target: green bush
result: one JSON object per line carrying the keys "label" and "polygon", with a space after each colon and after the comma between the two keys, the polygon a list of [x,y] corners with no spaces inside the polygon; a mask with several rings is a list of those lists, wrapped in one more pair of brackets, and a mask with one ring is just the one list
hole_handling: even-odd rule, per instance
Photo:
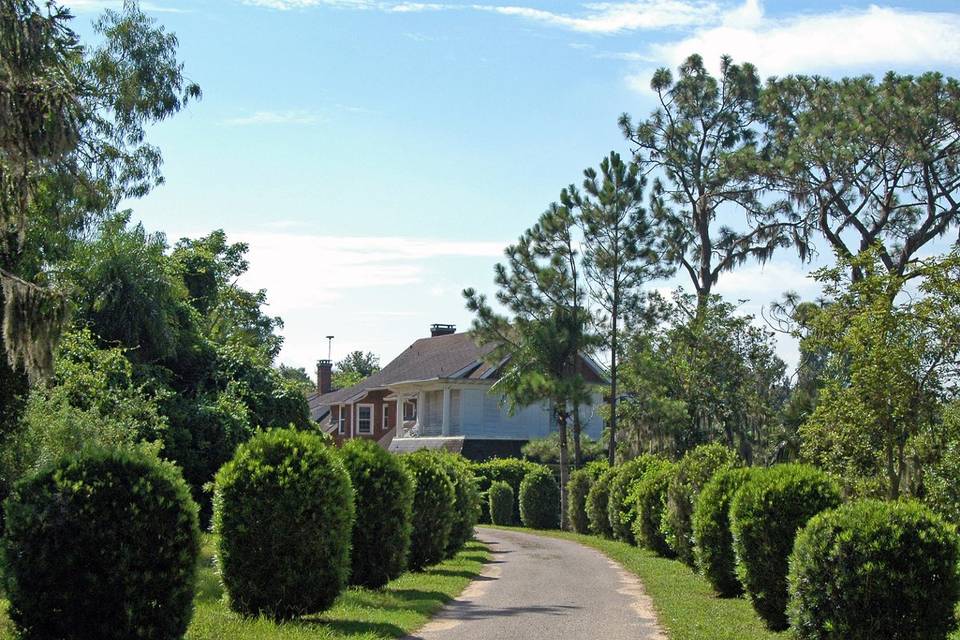
{"label": "green bush", "polygon": [[480,494],[475,477],[467,460],[458,454],[446,453],[440,453],[441,461],[445,466],[454,488],[455,497],[454,506],[454,516],[447,548],[447,556],[451,557],[463,549],[467,542],[473,538],[474,530],[479,518],[480,510]]}
{"label": "green bush", "polygon": [[789,618],[800,640],[872,640],[878,638],[896,638],[900,640],[945,640],[956,627],[955,606],[960,595],[960,574],[958,570],[958,540],[955,530],[927,508],[915,502],[886,502],[868,500],[849,504],[813,517],[797,536],[790,564],[790,591]]}
{"label": "green bush", "polygon": [[666,509],[662,523],[665,539],[680,561],[692,567],[696,566],[694,547],[692,519],[696,501],[702,489],[718,470],[729,468],[735,465],[737,461],[736,455],[730,448],[718,443],[699,446],[687,452],[677,465],[676,473],[671,481],[667,491]]}
{"label": "green bush", "polygon": [[807,465],[787,464],[754,471],[733,498],[730,511],[731,525],[737,562],[737,574],[756,611],[771,630],[782,630],[788,626],[786,615],[788,561],[797,532],[817,513],[837,506],[841,502],[838,486],[823,472]]}
{"label": "green bush", "polygon": [[10,604],[9,614],[24,639],[80,639],[183,638],[192,615],[199,540],[197,508],[178,469],[141,453],[103,450],[89,450],[60,460],[18,483],[5,503],[6,527],[0,554],[6,557],[6,591]]}
{"label": "green bush", "polygon": [[445,558],[455,518],[456,493],[445,466],[438,456],[427,450],[421,450],[401,457],[414,482],[413,521],[410,552],[408,561],[410,569],[418,571],[429,565],[437,564]]}
{"label": "green bush", "polygon": [[[513,458],[498,458],[473,464],[473,470],[478,482],[478,487],[481,494],[485,494],[493,482],[498,481],[507,482],[513,490],[515,501],[513,507],[513,522],[520,522],[519,503],[519,497],[520,485],[525,475],[531,470],[546,467],[529,461]],[[488,500],[482,501],[481,522],[490,523],[490,515],[487,509]]]}
{"label": "green bush", "polygon": [[736,575],[736,560],[733,547],[733,540],[730,528],[729,509],[734,495],[747,480],[752,472],[751,468],[722,469],[706,485],[700,493],[693,515],[693,533],[698,567],[720,597],[734,597],[742,594],[742,586]]}
{"label": "green bush", "polygon": [[669,461],[656,459],[651,462],[643,476],[633,484],[628,500],[636,511],[636,515],[633,525],[633,534],[638,544],[664,557],[671,558],[674,554],[672,549],[667,543],[662,531],[662,520],[666,505],[666,495],[668,487],[676,472],[677,465]]}
{"label": "green bush", "polygon": [[350,439],[340,450],[340,456],[350,476],[353,488],[356,517],[353,528],[350,584],[379,589],[406,570],[410,544],[413,496],[413,484],[409,474],[397,457],[389,453],[370,439]]}
{"label": "green bush", "polygon": [[495,481],[490,487],[487,492],[489,505],[488,506],[492,524],[508,526],[517,524],[513,518],[514,492],[512,488],[508,483],[501,481]]}
{"label": "green bush", "polygon": [[224,465],[216,475],[213,526],[217,539],[216,554],[221,577],[229,596],[231,608],[244,615],[265,615],[274,619],[284,619],[322,611],[329,607],[346,584],[350,568],[350,547],[354,517],[353,493],[349,474],[334,450],[315,434],[287,429],[278,429],[260,433],[238,447],[233,459]]}
{"label": "green bush", "polygon": [[523,479],[520,489],[520,504],[521,520],[525,527],[537,529],[554,529],[559,527],[560,495],[560,489],[552,473],[546,467],[529,472]]}
{"label": "green bush", "polygon": [[586,511],[591,533],[607,538],[612,538],[613,534],[611,529],[608,508],[610,483],[620,470],[616,467],[609,467],[594,481],[588,493],[586,503]]}
{"label": "green bush", "polygon": [[631,488],[644,474],[656,457],[643,455],[616,467],[618,471],[610,482],[608,505],[608,515],[612,532],[614,538],[632,544],[637,544],[633,532],[633,523],[637,515],[635,508],[628,498]]}
{"label": "green bush", "polygon": [[593,483],[593,478],[589,469],[583,468],[572,473],[567,485],[568,515],[568,520],[573,531],[583,534],[589,533],[589,522],[586,510],[586,504],[587,496]]}

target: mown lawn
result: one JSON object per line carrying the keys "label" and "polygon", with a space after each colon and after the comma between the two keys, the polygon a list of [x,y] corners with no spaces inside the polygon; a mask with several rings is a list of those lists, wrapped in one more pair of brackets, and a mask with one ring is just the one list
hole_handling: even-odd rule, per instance
{"label": "mown lawn", "polygon": [[[388,584],[382,592],[363,589],[350,589],[341,594],[334,606],[322,615],[279,624],[263,618],[246,619],[230,611],[223,601],[223,591],[212,564],[212,544],[208,538],[203,547],[198,583],[195,614],[187,635],[188,640],[375,640],[401,637],[425,624],[442,605],[457,596],[480,571],[489,556],[488,548],[477,542],[470,542],[464,551],[453,558],[421,573],[409,573]],[[5,614],[7,603],[0,599],[0,640],[11,640],[15,637],[12,626]]]}

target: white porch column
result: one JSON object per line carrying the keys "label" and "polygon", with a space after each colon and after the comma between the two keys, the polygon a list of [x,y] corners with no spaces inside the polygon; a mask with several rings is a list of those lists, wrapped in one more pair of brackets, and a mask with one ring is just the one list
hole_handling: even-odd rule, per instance
{"label": "white porch column", "polygon": [[416,426],[419,434],[422,436],[426,426],[426,393],[423,391],[419,391],[417,396],[416,419]]}
{"label": "white porch column", "polygon": [[443,388],[442,418],[441,435],[446,437],[450,435],[451,401],[451,391],[449,387]]}
{"label": "white porch column", "polygon": [[403,395],[397,394],[397,406],[395,422],[395,437],[403,437],[404,400]]}

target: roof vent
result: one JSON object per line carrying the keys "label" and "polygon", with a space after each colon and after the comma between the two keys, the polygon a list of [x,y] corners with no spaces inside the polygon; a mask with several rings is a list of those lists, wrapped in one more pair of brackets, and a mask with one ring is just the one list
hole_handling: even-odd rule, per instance
{"label": "roof vent", "polygon": [[456,325],[450,324],[432,324],[430,328],[431,337],[435,337],[440,336],[454,334],[456,331]]}

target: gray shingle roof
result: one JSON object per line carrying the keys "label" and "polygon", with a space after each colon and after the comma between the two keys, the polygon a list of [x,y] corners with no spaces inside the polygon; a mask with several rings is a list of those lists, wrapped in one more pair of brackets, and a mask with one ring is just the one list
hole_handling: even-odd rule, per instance
{"label": "gray shingle roof", "polygon": [[366,390],[381,388],[396,382],[456,377],[478,379],[490,368],[482,360],[495,346],[491,344],[479,348],[467,332],[419,339],[378,372],[354,386],[318,396],[313,395],[312,406],[327,406],[341,402]]}

